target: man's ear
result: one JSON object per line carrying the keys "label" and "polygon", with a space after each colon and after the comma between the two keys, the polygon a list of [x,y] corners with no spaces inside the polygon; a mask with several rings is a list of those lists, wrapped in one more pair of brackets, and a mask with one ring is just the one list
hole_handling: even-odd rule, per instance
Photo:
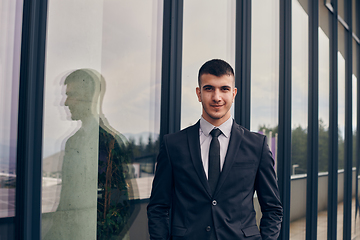
{"label": "man's ear", "polygon": [[198,101],[201,102],[201,91],[199,87],[196,88],[196,92],[198,99]]}
{"label": "man's ear", "polygon": [[237,94],[237,89],[236,86],[233,90],[233,102]]}

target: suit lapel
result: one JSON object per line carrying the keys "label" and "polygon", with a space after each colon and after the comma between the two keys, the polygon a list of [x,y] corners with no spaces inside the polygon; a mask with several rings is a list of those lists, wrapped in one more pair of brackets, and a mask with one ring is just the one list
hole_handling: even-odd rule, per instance
{"label": "suit lapel", "polygon": [[222,171],[220,175],[214,195],[219,191],[226,178],[228,174],[231,169],[237,154],[243,137],[244,131],[238,124],[234,121],[232,126],[231,135],[228,148],[223,167]]}
{"label": "suit lapel", "polygon": [[189,128],[188,128],[187,132],[189,147],[191,158],[195,169],[200,180],[207,192],[209,196],[211,196],[210,189],[205,173],[201,158],[200,142],[199,137],[199,132],[200,122],[198,121],[197,123]]}

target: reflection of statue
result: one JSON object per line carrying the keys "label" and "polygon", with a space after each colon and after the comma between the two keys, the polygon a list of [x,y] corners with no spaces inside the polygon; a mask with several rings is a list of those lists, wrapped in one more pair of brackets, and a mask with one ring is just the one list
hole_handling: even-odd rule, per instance
{"label": "reflection of statue", "polygon": [[131,178],[130,174],[132,171],[131,158],[132,152],[128,145],[128,141],[125,137],[110,126],[102,111],[102,101],[104,96],[106,84],[101,76],[100,113],[100,117],[99,122],[100,126],[99,133],[99,165],[98,184],[100,191],[98,198],[98,218],[97,233],[98,239],[130,239],[128,232],[133,220],[138,213],[138,209],[129,203],[129,196],[134,194],[134,188],[128,180]]}
{"label": "reflection of statue", "polygon": [[59,205],[56,212],[52,215],[46,216],[52,218],[52,225],[50,231],[45,235],[45,239],[94,239],[96,235],[97,185],[97,177],[98,163],[97,165],[99,128],[97,108],[99,100],[100,82],[95,82],[88,72],[79,70],[67,76],[65,80],[67,97],[65,103],[71,113],[71,120],[80,120],[82,124],[80,129],[66,141],[65,150],[61,172],[62,177],[62,181]]}
{"label": "reflection of statue", "polygon": [[126,147],[126,138],[114,130],[107,124],[106,118],[101,119],[98,112],[99,98],[102,100],[105,82],[101,75],[90,69],[81,69],[73,72],[66,77],[65,81],[67,98],[64,104],[70,109],[71,119],[76,121],[80,120],[82,124],[80,129],[66,141],[62,170],[62,182],[59,206],[52,216],[52,225],[50,230],[45,234],[44,239],[95,239],[96,234],[99,239],[110,239],[109,237],[116,235],[116,239],[128,239],[128,219],[134,211],[130,206],[128,195],[133,188],[126,183],[127,174],[130,161],[130,156]]}

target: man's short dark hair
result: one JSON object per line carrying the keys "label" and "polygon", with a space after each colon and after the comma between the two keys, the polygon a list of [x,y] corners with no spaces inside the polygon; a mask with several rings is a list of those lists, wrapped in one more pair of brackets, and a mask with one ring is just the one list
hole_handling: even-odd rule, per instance
{"label": "man's short dark hair", "polygon": [[200,77],[204,74],[210,74],[215,76],[220,77],[224,75],[230,75],[234,76],[234,72],[232,67],[226,62],[224,60],[218,59],[212,59],[203,64],[199,70],[198,77],[198,84],[200,88]]}

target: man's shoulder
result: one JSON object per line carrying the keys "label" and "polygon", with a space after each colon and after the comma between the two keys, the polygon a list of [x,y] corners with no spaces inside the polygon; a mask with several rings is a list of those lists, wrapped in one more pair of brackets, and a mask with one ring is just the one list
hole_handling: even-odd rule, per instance
{"label": "man's shoulder", "polygon": [[233,129],[235,129],[240,132],[243,138],[243,139],[251,141],[258,141],[262,142],[264,140],[265,136],[263,134],[256,132],[251,131],[243,126],[238,124],[234,121],[233,125],[234,123]]}
{"label": "man's shoulder", "polygon": [[199,125],[197,122],[196,124],[189,126],[181,130],[174,133],[170,133],[165,135],[166,136],[169,138],[170,136],[170,138],[182,135],[186,135],[189,132],[194,131],[198,131],[199,129]]}
{"label": "man's shoulder", "polygon": [[168,143],[169,144],[173,144],[177,145],[177,144],[186,142],[188,139],[188,137],[194,137],[199,136],[199,124],[197,123],[193,125],[192,125],[181,130],[177,132],[173,133],[165,134],[164,137],[164,142]]}

